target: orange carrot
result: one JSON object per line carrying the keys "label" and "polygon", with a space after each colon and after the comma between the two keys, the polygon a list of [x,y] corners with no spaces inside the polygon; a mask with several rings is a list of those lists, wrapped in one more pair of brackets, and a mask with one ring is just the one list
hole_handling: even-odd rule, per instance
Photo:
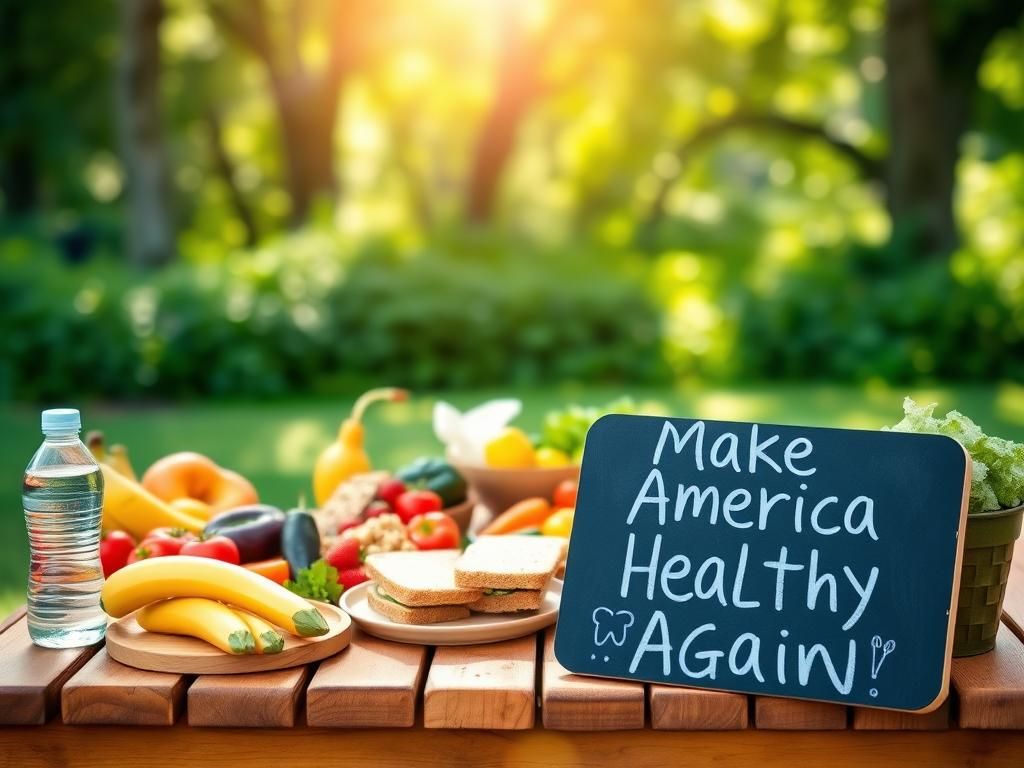
{"label": "orange carrot", "polygon": [[244,567],[269,579],[279,584],[281,584],[289,578],[289,567],[286,560],[279,558],[272,559],[244,564]]}
{"label": "orange carrot", "polygon": [[481,535],[505,534],[516,532],[528,528],[537,528],[552,514],[554,510],[546,499],[539,497],[525,499],[515,504],[498,516],[487,526],[481,531]]}

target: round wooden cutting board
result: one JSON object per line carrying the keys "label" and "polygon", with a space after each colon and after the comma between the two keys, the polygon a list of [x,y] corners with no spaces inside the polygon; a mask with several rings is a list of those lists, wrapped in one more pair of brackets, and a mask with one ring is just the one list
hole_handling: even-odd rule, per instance
{"label": "round wooden cutting board", "polygon": [[138,625],[133,613],[109,624],[106,635],[106,648],[110,657],[123,664],[140,669],[181,674],[236,674],[276,670],[321,660],[339,652],[349,644],[352,631],[351,620],[345,612],[331,605],[317,602],[316,606],[329,625],[329,632],[321,637],[311,638],[300,638],[280,629],[284,642],[284,648],[280,653],[265,655],[230,655],[201,640],[189,637],[147,632]]}

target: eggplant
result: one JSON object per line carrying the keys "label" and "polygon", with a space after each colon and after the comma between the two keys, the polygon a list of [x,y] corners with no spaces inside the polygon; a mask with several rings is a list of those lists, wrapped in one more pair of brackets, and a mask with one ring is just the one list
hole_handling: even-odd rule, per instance
{"label": "eggplant", "polygon": [[285,514],[279,509],[270,505],[257,504],[240,507],[221,513],[210,520],[204,529],[204,536],[223,535],[235,542],[242,563],[261,561],[277,557],[281,554],[282,530],[286,520]]}
{"label": "eggplant", "polygon": [[320,558],[320,550],[321,544],[319,532],[315,521],[312,515],[303,508],[290,510],[285,517],[280,539],[282,555],[288,563],[291,578],[295,579],[299,570],[307,568],[314,562]]}

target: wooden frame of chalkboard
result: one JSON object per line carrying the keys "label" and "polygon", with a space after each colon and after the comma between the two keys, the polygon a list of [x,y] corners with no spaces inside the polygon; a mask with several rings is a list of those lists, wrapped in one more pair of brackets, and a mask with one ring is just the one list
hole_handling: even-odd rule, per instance
{"label": "wooden frame of chalkboard", "polygon": [[588,432],[555,643],[557,661],[574,673],[925,713],[939,706],[948,694],[952,639],[971,474],[971,459],[959,443],[945,436],[610,414],[599,420]]}

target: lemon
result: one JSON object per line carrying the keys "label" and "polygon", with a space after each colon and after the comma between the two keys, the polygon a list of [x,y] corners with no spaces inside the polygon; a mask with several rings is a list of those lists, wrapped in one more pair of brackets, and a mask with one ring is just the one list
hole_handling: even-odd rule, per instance
{"label": "lemon", "polygon": [[565,466],[570,463],[570,459],[568,455],[558,449],[547,447],[542,447],[536,450],[536,466],[543,468],[557,468]]}
{"label": "lemon", "polygon": [[490,467],[511,469],[530,468],[536,465],[536,455],[530,439],[522,430],[514,427],[505,427],[498,436],[486,444],[484,448],[485,463]]}

